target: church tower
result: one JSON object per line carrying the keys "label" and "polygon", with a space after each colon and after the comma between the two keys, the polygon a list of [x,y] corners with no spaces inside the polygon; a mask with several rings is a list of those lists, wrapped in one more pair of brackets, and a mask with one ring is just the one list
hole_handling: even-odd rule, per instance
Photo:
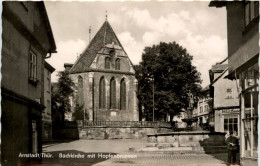
{"label": "church tower", "polygon": [[88,121],[139,121],[139,114],[137,108],[137,99],[136,95],[137,87],[137,81],[135,77],[135,71],[131,62],[123,47],[117,37],[108,21],[106,20],[80,56],[70,70],[70,75],[77,87],[76,95],[78,99],[77,101],[79,104],[84,106],[84,111],[88,113]]}

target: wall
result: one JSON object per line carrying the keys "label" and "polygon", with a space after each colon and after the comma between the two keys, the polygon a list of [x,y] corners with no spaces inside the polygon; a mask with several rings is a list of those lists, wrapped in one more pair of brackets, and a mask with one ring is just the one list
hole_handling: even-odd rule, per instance
{"label": "wall", "polygon": [[[88,72],[73,74],[70,75],[74,83],[78,84],[78,78],[80,75],[83,79],[83,99],[79,99],[84,103],[84,108],[89,115],[89,120],[92,121],[139,121],[139,115],[137,107],[137,99],[136,94],[137,82],[134,75],[134,71],[132,66],[127,56],[123,54],[121,50],[120,56],[116,56],[112,58],[112,64],[110,69],[104,69],[105,63],[105,59],[108,55],[99,53],[89,69],[93,71]],[[104,77],[105,81],[106,93],[106,107],[103,109],[99,109],[99,85],[101,77]],[[116,109],[109,109],[110,99],[110,81],[114,76],[116,83]],[[126,110],[120,110],[120,82],[124,77],[126,84]],[[120,70],[115,70],[113,63],[116,58],[120,58],[121,60]]]}
{"label": "wall", "polygon": [[227,8],[227,17],[228,23],[227,21],[228,31],[228,46],[229,66],[229,70],[233,70],[237,68],[255,56],[259,53],[259,48],[258,44],[259,38],[259,31],[258,20],[253,21],[250,26],[245,27],[244,16],[244,7],[243,3],[239,2],[229,2]]}
{"label": "wall", "polygon": [[172,129],[157,127],[159,128],[149,127],[80,127],[78,128],[67,128],[62,130],[60,135],[62,135],[64,139],[65,138],[74,139],[108,139],[135,139],[146,138],[147,134],[152,134],[164,132],[170,132],[173,130]]}
{"label": "wall", "polygon": [[42,128],[43,134],[42,132],[43,140],[43,141],[50,140],[52,137],[52,128],[51,105],[51,73],[49,69],[45,66],[44,71],[44,103],[45,107],[46,107],[42,113],[42,122],[43,120]]}
{"label": "wall", "polygon": [[[228,72],[222,75],[222,76],[217,82],[212,85],[214,88],[214,102],[213,106],[215,110],[216,109],[220,107],[224,107],[239,106],[239,98],[237,89],[237,85],[235,80],[231,80],[224,78],[224,77],[228,75]],[[232,98],[226,98],[226,93],[227,89],[231,89],[232,91]],[[238,80],[237,83],[239,82]]]}

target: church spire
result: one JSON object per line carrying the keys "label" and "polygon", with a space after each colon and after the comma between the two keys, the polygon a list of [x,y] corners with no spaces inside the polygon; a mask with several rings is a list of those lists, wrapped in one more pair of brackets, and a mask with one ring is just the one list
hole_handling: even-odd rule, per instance
{"label": "church spire", "polygon": [[105,14],[106,18],[106,22],[107,20],[107,9],[106,12],[106,16]]}
{"label": "church spire", "polygon": [[91,40],[91,26],[89,26],[89,44]]}

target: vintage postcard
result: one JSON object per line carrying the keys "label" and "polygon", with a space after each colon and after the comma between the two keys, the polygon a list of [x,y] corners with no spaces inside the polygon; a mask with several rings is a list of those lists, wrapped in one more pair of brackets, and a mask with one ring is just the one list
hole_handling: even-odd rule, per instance
{"label": "vintage postcard", "polygon": [[155,166],[240,165],[257,165],[258,155],[258,144],[259,44],[259,1],[216,1],[211,1],[6,1],[2,2],[1,93],[1,165],[86,166]]}

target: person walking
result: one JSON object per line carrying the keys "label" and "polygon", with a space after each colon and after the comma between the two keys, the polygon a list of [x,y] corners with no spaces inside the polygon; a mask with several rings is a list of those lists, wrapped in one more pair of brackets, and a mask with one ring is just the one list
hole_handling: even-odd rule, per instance
{"label": "person walking", "polygon": [[229,135],[227,139],[226,138],[226,142],[228,150],[228,164],[235,164],[236,162],[236,154],[239,148],[238,141],[237,136],[236,138],[233,134],[233,132],[232,129],[229,133]]}

